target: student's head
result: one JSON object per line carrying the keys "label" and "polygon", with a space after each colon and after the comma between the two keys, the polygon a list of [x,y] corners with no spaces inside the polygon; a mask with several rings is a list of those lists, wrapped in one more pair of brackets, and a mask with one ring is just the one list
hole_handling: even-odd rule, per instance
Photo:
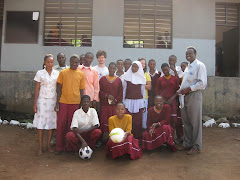
{"label": "student's head", "polygon": [[165,76],[169,76],[170,74],[169,75],[170,69],[170,68],[168,64],[167,63],[163,63],[161,66],[162,72],[163,72]]}
{"label": "student's head", "polygon": [[184,72],[186,68],[188,65],[188,63],[186,62],[182,62],[181,64],[181,68],[183,72]]}
{"label": "student's head", "polygon": [[105,64],[105,62],[107,55],[105,51],[101,50],[99,50],[96,55],[97,59],[98,59],[98,63],[99,65],[104,64]]}
{"label": "student's head", "polygon": [[158,95],[156,96],[155,96],[154,100],[154,104],[156,108],[156,109],[160,110],[162,107],[164,103],[164,101],[162,97]]}
{"label": "student's head", "polygon": [[116,114],[118,117],[118,118],[122,119],[126,111],[126,109],[124,103],[121,102],[117,104],[116,107]]}
{"label": "student's head", "polygon": [[116,65],[117,67],[116,63],[112,62],[110,63],[109,64],[108,68],[109,72],[109,76],[112,76],[113,77],[116,71]]}
{"label": "student's head", "polygon": [[83,110],[88,110],[88,109],[90,106],[90,96],[86,95],[83,95],[81,98],[81,103]]}
{"label": "student's head", "polygon": [[89,52],[88,51],[85,55],[85,59],[84,66],[89,67],[90,67],[90,66],[92,62],[94,57],[93,53]]}
{"label": "student's head", "polygon": [[132,72],[135,73],[138,71],[139,67],[137,64],[138,63],[133,63],[132,66]]}
{"label": "student's head", "polygon": [[155,70],[156,66],[156,61],[154,59],[150,59],[148,63],[148,66],[150,70]]}
{"label": "student's head", "polygon": [[124,62],[124,66],[125,72],[131,67],[132,63],[131,59],[125,59]]}
{"label": "student's head", "polygon": [[73,54],[70,58],[70,69],[75,70],[76,70],[79,64],[79,56],[75,54]]}
{"label": "student's head", "polygon": [[85,54],[81,54],[80,57],[79,63],[80,65],[84,65],[85,61]]}
{"label": "student's head", "polygon": [[123,69],[124,63],[122,59],[118,59],[120,60],[117,60],[117,69],[122,71]]}
{"label": "student's head", "polygon": [[177,61],[177,57],[175,55],[171,55],[170,57],[169,55],[169,65],[174,65],[174,67]]}
{"label": "student's head", "polygon": [[146,72],[147,70],[147,68],[146,63],[147,65],[146,60],[145,58],[139,58],[138,61],[140,61],[142,65],[143,71]]}
{"label": "student's head", "polygon": [[188,60],[191,64],[196,58],[196,56],[197,52],[195,48],[191,46],[187,48],[186,52],[186,56],[187,62]]}
{"label": "student's head", "polygon": [[52,68],[54,64],[54,59],[52,54],[46,54],[44,58],[43,69],[45,67],[47,69],[52,69]]}
{"label": "student's head", "polygon": [[58,53],[57,56],[57,60],[60,67],[65,67],[66,65],[65,66],[66,58],[64,53]]}

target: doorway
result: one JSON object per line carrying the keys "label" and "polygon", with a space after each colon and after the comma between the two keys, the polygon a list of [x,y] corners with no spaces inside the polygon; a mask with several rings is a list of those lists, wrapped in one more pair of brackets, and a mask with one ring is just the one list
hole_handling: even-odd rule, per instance
{"label": "doorway", "polygon": [[216,11],[215,9],[216,15],[216,70],[215,75],[217,76],[230,77],[236,77],[240,76],[239,69],[239,61],[240,63],[239,56],[239,4],[233,3],[216,3]]}

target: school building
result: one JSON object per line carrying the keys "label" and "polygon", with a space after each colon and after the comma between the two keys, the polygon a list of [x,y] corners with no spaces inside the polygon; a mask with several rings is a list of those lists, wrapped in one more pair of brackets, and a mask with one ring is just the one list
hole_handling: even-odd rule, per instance
{"label": "school building", "polygon": [[[148,60],[155,59],[159,70],[162,63],[167,61],[170,55],[175,54],[178,58],[178,66],[182,61],[186,61],[185,56],[185,50],[187,46],[195,46],[198,51],[198,59],[205,63],[209,76],[215,76],[216,64],[216,57],[218,57],[217,63],[220,75],[227,76],[239,76],[239,6],[240,0],[155,0],[5,0],[1,0],[2,11],[1,46],[1,71],[35,71],[41,69],[45,53],[51,53],[55,56],[60,52],[65,53],[68,59],[72,54],[82,54],[89,51],[95,53],[100,49],[108,51],[107,63],[121,59],[129,58],[135,60],[140,57],[144,57]],[[96,57],[92,65],[97,65]]]}
{"label": "school building", "polygon": [[[113,61],[129,58],[133,60],[144,57],[147,61],[154,58],[157,62],[157,69],[160,70],[161,64],[168,61],[168,57],[173,54],[177,56],[178,60],[177,65],[186,60],[185,51],[187,46],[195,46],[198,52],[197,57],[206,65],[208,73],[208,86],[204,94],[203,111],[207,114],[215,113],[232,114],[240,113],[240,96],[239,92],[240,78],[239,34],[240,0],[0,0],[0,70],[0,109],[31,112],[34,94],[34,83],[33,78],[36,71],[42,68],[44,54],[50,53],[56,56],[60,52],[65,53],[68,60],[72,54],[80,55],[90,51],[95,54],[99,50],[107,50],[107,64]],[[93,65],[97,64],[98,59],[94,58]]]}

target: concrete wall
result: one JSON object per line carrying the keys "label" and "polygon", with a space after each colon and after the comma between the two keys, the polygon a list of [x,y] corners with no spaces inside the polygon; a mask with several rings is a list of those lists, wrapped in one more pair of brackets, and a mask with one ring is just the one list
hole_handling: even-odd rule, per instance
{"label": "concrete wall", "polygon": [[33,112],[33,102],[34,98],[35,82],[33,81],[34,75],[35,77],[35,72],[13,72],[7,71],[9,72],[2,72],[4,71],[0,72],[0,109],[2,110],[6,110],[20,112],[25,112],[29,113]]}
{"label": "concrete wall", "polygon": [[233,115],[240,114],[240,93],[239,89],[240,85],[240,78],[224,77],[208,77],[208,84],[207,88],[204,92],[203,107],[203,112],[206,114],[227,115]]}
{"label": "concrete wall", "polygon": [[[180,0],[173,0],[173,49],[133,49],[123,48],[123,29],[124,7],[124,0],[93,0],[93,28],[92,47],[51,47],[43,46],[44,16],[44,0],[9,0],[5,2],[4,12],[13,10],[18,11],[40,11],[39,34],[39,40],[37,44],[12,44],[4,43],[5,23],[3,29],[1,65],[3,71],[36,71],[42,67],[43,58],[45,53],[51,53],[55,55],[60,52],[64,52],[68,58],[74,53],[81,54],[90,51],[95,53],[100,49],[106,50],[108,54],[107,63],[121,59],[130,58],[135,61],[138,57],[144,57],[148,60],[152,58],[157,60],[157,67],[159,70],[162,63],[167,61],[170,54],[175,54],[178,58],[178,64],[183,61],[186,61],[185,56],[185,47],[192,45],[196,47],[198,51],[198,58],[206,64],[209,77],[210,76],[214,76],[215,72],[215,0]],[[239,0],[227,0],[227,2],[239,2]],[[97,65],[96,57],[92,65]],[[4,23],[6,19],[6,16],[4,16]]]}
{"label": "concrete wall", "polygon": [[[33,80],[36,72],[0,72],[0,109],[20,112],[25,112],[32,113],[32,108],[34,96],[35,84]],[[207,88],[204,92],[203,105],[203,114],[223,115],[230,116],[240,114],[240,93],[239,89],[240,85],[240,78],[213,77],[208,77],[208,84]]]}

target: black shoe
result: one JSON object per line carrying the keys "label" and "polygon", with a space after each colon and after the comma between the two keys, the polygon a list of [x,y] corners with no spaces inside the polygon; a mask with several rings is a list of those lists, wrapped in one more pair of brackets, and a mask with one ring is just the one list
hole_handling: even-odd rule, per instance
{"label": "black shoe", "polygon": [[54,151],[55,155],[59,155],[62,154],[63,151],[55,151],[55,153]]}
{"label": "black shoe", "polygon": [[98,141],[95,145],[96,148],[102,147],[101,146],[103,143],[100,141]]}

